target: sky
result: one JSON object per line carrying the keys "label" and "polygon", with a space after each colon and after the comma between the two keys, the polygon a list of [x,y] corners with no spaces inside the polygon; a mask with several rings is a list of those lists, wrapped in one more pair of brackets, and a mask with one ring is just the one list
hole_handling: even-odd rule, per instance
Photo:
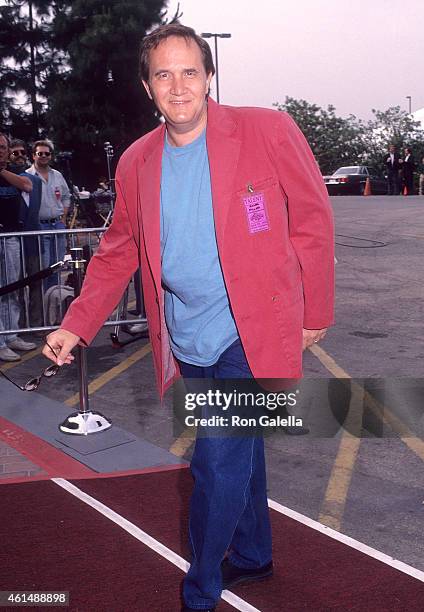
{"label": "sky", "polygon": [[[196,32],[231,33],[231,39],[218,39],[220,103],[233,105],[271,107],[274,102],[284,102],[286,95],[323,106],[334,105],[339,116],[346,117],[351,114],[365,120],[372,119],[372,108],[383,110],[396,105],[408,112],[409,103],[405,96],[412,96],[412,112],[424,107],[424,0],[180,0],[181,22],[194,28]],[[168,14],[173,15],[178,4],[177,0],[168,0]],[[214,39],[208,39],[214,52]],[[213,84],[212,97],[216,93]]]}

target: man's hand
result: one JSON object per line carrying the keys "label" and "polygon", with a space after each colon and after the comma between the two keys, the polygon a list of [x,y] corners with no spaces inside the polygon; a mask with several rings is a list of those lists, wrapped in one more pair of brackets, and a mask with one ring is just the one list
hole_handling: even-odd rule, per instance
{"label": "man's hand", "polygon": [[303,350],[316,343],[323,339],[326,333],[327,328],[317,330],[311,329],[307,329],[303,328]]}
{"label": "man's hand", "polygon": [[[61,367],[64,363],[69,364],[74,360],[74,356],[71,354],[71,350],[77,345],[80,340],[80,337],[69,331],[62,329],[58,329],[48,335],[46,341],[51,346],[49,347],[47,344],[43,347],[42,354]],[[50,348],[52,348],[56,354],[55,355]]]}

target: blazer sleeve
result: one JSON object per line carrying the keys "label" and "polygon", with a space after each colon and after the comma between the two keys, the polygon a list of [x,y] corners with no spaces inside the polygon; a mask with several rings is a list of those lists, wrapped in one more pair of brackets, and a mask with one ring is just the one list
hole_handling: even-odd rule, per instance
{"label": "blazer sleeve", "polygon": [[88,267],[80,296],[71,305],[60,327],[79,335],[84,343],[89,344],[120,300],[131,277],[139,265],[138,248],[130,222],[120,176],[120,171],[118,166],[116,177],[117,200],[111,225],[105,233],[101,241],[98,251],[92,258]]}
{"label": "blazer sleeve", "polygon": [[289,220],[289,237],[300,263],[304,297],[304,329],[321,329],[330,326],[334,321],[334,225],[331,205],[322,176],[308,143],[298,127],[288,114],[279,112],[281,116],[277,136],[277,166],[280,183],[286,195]]}

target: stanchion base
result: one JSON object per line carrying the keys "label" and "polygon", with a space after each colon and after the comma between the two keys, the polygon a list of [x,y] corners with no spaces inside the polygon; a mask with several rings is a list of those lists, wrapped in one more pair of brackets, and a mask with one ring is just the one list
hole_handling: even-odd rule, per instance
{"label": "stanchion base", "polygon": [[63,423],[59,425],[59,429],[62,433],[78,435],[87,435],[104,431],[110,428],[112,424],[108,419],[98,412],[88,411],[90,412],[80,412],[74,413],[68,416]]}

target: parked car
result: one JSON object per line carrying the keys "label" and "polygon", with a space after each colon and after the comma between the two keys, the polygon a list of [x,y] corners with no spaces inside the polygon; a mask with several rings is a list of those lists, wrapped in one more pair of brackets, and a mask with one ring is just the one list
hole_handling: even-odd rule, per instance
{"label": "parked car", "polygon": [[375,169],[365,166],[346,166],[338,169],[330,176],[323,176],[329,195],[363,195],[367,178],[370,178],[371,194],[387,194],[387,186],[386,179],[377,173]]}

